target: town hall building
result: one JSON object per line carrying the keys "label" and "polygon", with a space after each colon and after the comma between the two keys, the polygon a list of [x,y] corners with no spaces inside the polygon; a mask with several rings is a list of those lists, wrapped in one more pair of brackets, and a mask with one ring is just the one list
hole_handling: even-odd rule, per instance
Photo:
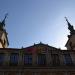
{"label": "town hall building", "polygon": [[66,46],[67,50],[63,50],[50,46],[47,44],[41,43],[41,42],[37,44],[35,44],[31,46],[23,48],[17,49],[19,48],[8,48],[9,45],[8,34],[5,28],[5,23],[6,15],[4,19],[3,20],[3,21],[0,22],[0,75],[75,75],[75,30],[73,26],[71,25],[67,19],[66,17],[66,19],[68,26],[69,32],[70,30],[70,35],[68,35],[68,40],[65,46]]}

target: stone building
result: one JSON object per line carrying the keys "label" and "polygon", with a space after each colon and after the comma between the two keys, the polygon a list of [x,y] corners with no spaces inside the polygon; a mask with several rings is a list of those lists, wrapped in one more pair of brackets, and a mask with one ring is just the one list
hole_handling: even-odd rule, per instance
{"label": "stone building", "polygon": [[4,27],[5,27],[5,20],[6,16],[2,22],[0,22],[0,75],[75,75],[75,31],[73,27],[68,21],[66,18],[66,20],[68,24],[68,28],[70,31],[70,35],[68,35],[68,40],[65,46],[67,47],[67,50],[61,50],[57,48],[50,46],[46,44],[44,44],[40,42],[39,44],[35,44],[31,46],[24,48],[19,49],[15,48],[7,48],[7,47],[9,44],[8,40],[7,33]]}

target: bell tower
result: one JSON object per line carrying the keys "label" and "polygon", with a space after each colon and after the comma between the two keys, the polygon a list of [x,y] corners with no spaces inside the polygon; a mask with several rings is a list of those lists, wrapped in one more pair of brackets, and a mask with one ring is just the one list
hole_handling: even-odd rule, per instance
{"label": "bell tower", "polygon": [[9,44],[7,35],[9,34],[6,32],[5,25],[5,20],[7,16],[7,13],[4,18],[0,23],[0,48],[7,48]]}
{"label": "bell tower", "polygon": [[67,50],[75,50],[75,31],[73,25],[71,25],[66,17],[65,17],[67,22],[69,31],[70,31],[70,35],[68,35],[68,40],[65,46],[66,46]]}

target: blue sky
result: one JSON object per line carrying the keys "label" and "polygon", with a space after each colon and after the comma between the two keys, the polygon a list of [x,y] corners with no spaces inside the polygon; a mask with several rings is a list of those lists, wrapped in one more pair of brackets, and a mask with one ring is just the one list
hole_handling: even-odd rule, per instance
{"label": "blue sky", "polygon": [[8,13],[8,18],[6,20],[6,27],[8,34],[9,43],[10,43],[9,47],[16,48],[21,48],[22,46],[25,47],[33,45],[35,42],[36,44],[39,43],[41,41],[42,43],[49,44],[51,46],[64,49],[66,48],[64,47],[66,43],[68,38],[67,37],[67,36],[69,33],[67,26],[67,24],[64,17],[67,16],[71,24],[75,27],[75,0],[0,0],[0,19],[1,21],[4,17],[5,13]]}

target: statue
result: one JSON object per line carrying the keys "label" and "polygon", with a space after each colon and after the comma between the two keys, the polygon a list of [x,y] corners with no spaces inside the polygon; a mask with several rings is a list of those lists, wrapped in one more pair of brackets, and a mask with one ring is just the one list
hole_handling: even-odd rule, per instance
{"label": "statue", "polygon": [[0,30],[3,30],[5,26],[5,21],[7,17],[8,14],[5,14],[5,16],[2,22],[0,22]]}
{"label": "statue", "polygon": [[65,17],[66,20],[68,24],[68,28],[70,31],[71,36],[73,34],[75,34],[75,31],[72,25],[69,23],[67,18]]}

